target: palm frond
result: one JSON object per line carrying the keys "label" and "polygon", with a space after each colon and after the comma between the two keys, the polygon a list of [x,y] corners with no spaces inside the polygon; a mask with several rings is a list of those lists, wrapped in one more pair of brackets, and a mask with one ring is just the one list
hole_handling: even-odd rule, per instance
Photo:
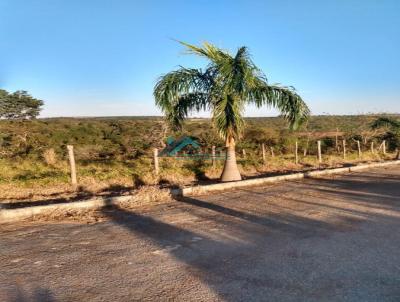
{"label": "palm frond", "polygon": [[218,65],[219,64],[224,61],[229,60],[231,57],[229,53],[220,49],[213,45],[207,42],[203,42],[203,47],[199,47],[194,45],[189,44],[185,42],[179,41],[180,44],[184,45],[187,49],[188,53],[195,54],[208,59]]}
{"label": "palm frond", "polygon": [[280,112],[283,118],[285,118],[289,123],[291,129],[295,130],[308,119],[310,112],[309,108],[299,95],[295,91],[294,87],[285,87],[274,85],[268,85],[265,79],[257,79],[253,88],[248,91],[247,100],[249,103],[253,103],[258,107],[265,106],[277,108]]}
{"label": "palm frond", "polygon": [[176,102],[172,105],[170,109],[165,112],[168,123],[172,126],[175,131],[181,129],[183,120],[187,118],[190,113],[194,111],[199,112],[203,110],[208,110],[209,108],[208,95],[204,93],[197,92],[194,92],[181,95]]}
{"label": "palm frond", "polygon": [[156,104],[165,114],[168,121],[175,127],[179,128],[183,120],[192,110],[196,111],[207,110],[209,103],[209,96],[208,92],[212,84],[212,80],[209,69],[204,73],[199,69],[195,69],[180,68],[180,69],[169,73],[161,77],[160,78],[155,86],[154,93]]}
{"label": "palm frond", "polygon": [[214,103],[212,115],[213,121],[217,129],[219,134],[224,140],[232,138],[239,139],[243,133],[244,125],[243,113],[244,109],[244,103],[230,95],[228,95],[223,98],[221,98]]}
{"label": "palm frond", "polygon": [[154,90],[156,105],[162,109],[170,123],[178,127],[191,111],[198,111],[211,109],[214,124],[221,136],[227,140],[240,138],[244,125],[243,114],[246,103],[252,103],[259,107],[265,106],[276,107],[294,130],[309,117],[310,111],[306,104],[293,88],[284,87],[277,85],[269,85],[266,78],[259,68],[254,64],[246,47],[240,47],[233,57],[229,52],[220,49],[213,45],[206,42],[200,47],[183,42],[179,42],[186,47],[189,53],[195,54],[210,60],[206,70],[181,68],[165,75],[159,79]]}

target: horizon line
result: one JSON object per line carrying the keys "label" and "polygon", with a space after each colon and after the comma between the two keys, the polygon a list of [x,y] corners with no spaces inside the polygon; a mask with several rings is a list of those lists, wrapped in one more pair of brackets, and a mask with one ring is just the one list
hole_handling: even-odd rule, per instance
{"label": "horizon line", "polygon": [[[77,118],[75,119],[84,118],[133,118],[131,117],[140,118],[163,118],[163,115],[109,115],[111,116],[104,115],[104,116],[101,115],[97,116],[48,116],[38,117],[37,120],[44,119],[70,118]],[[327,113],[317,114],[311,114],[310,116],[364,116],[368,116],[391,115],[400,115],[400,112],[383,112],[381,113],[361,113],[353,114],[355,113],[343,114],[331,114]],[[276,115],[274,116],[244,116],[244,118],[280,118],[280,115]],[[202,117],[192,116],[185,119],[209,119],[212,117]]]}

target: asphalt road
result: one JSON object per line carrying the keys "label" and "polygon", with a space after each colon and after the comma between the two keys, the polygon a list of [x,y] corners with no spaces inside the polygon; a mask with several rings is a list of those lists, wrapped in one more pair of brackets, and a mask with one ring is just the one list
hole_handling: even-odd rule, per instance
{"label": "asphalt road", "polygon": [[107,220],[96,224],[63,223],[0,225],[0,301],[251,301],[400,301],[400,166],[320,179],[309,179],[186,199],[134,210],[104,209]]}

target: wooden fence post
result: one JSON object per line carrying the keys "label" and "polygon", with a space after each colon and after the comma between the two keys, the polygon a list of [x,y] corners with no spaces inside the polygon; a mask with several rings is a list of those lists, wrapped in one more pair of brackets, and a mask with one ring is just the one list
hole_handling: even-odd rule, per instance
{"label": "wooden fence post", "polygon": [[374,154],[375,153],[374,148],[374,143],[372,140],[371,145],[371,153]]}
{"label": "wooden fence post", "polygon": [[335,146],[336,152],[339,152],[339,148],[338,137],[338,128],[336,128],[335,141]]}
{"label": "wooden fence post", "polygon": [[245,149],[242,149],[243,158],[246,158],[246,153]]}
{"label": "wooden fence post", "polygon": [[261,145],[262,151],[262,155],[263,163],[266,164],[266,154],[265,145],[263,142]]}
{"label": "wooden fence post", "polygon": [[342,141],[343,147],[343,158],[345,161],[346,157],[346,140],[344,140]]}
{"label": "wooden fence post", "polygon": [[298,164],[298,142],[296,139],[295,144],[295,164]]}
{"label": "wooden fence post", "polygon": [[386,143],[385,139],[382,143],[383,149],[383,154],[386,155]]}
{"label": "wooden fence post", "polygon": [[310,134],[309,136],[308,134],[307,139],[304,149],[303,147],[303,156],[306,157],[308,153],[309,144],[310,138]]}
{"label": "wooden fence post", "polygon": [[270,147],[271,157],[275,158],[274,157],[274,150],[272,146]]}
{"label": "wooden fence post", "polygon": [[212,166],[214,170],[216,167],[216,153],[215,146],[212,146]]}
{"label": "wooden fence post", "polygon": [[154,148],[153,151],[154,162],[155,174],[158,175],[159,173],[159,165],[158,150],[157,148]]}
{"label": "wooden fence post", "polygon": [[71,183],[74,188],[78,187],[77,186],[76,166],[75,162],[74,153],[74,149],[73,145],[67,145],[68,154],[69,158],[70,165],[71,179]]}
{"label": "wooden fence post", "polygon": [[317,141],[318,153],[318,161],[321,165],[322,162],[322,158],[321,147],[321,141],[319,140]]}
{"label": "wooden fence post", "polygon": [[358,154],[358,158],[361,159],[362,155],[361,147],[360,142],[361,141],[357,140]]}

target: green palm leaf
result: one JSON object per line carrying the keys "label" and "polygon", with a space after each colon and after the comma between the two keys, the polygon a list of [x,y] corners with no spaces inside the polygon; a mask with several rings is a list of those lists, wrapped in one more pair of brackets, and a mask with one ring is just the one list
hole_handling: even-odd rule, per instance
{"label": "green palm leaf", "polygon": [[155,103],[165,114],[167,120],[174,128],[180,128],[184,120],[191,112],[207,110],[211,111],[213,123],[221,137],[225,140],[227,147],[234,147],[236,140],[240,139],[245,125],[243,115],[246,104],[254,104],[258,107],[264,106],[277,108],[289,123],[292,130],[297,128],[310,116],[310,110],[300,96],[291,88],[274,85],[269,85],[266,78],[259,68],[254,64],[246,47],[240,47],[234,55],[207,42],[200,47],[183,42],[178,42],[186,47],[188,53],[194,54],[207,59],[209,63],[205,69],[190,69],[182,67],[159,78],[154,90]]}

